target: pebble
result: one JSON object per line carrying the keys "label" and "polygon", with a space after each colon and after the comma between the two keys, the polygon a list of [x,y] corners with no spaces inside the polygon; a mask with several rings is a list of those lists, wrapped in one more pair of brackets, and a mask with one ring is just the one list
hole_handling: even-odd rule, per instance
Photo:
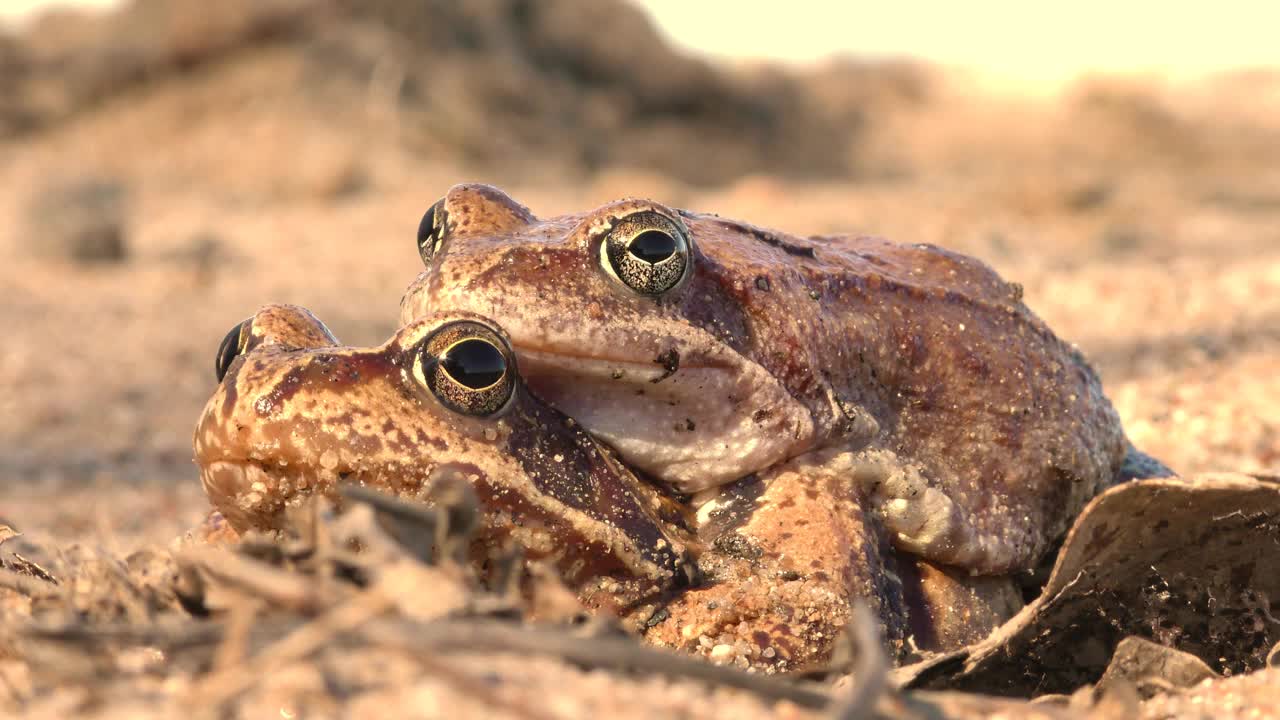
{"label": "pebble", "polygon": [[126,187],[113,179],[83,177],[67,182],[52,183],[37,192],[28,203],[25,237],[34,255],[86,264],[119,263],[128,259],[129,251],[126,237],[125,206]]}
{"label": "pebble", "polygon": [[724,644],[715,645],[711,650],[709,656],[712,661],[718,664],[731,662],[737,656],[737,651],[732,645]]}

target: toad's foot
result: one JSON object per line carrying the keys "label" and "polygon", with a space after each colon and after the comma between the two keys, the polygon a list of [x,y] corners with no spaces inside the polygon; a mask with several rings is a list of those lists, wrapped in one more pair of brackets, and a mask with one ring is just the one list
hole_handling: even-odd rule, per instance
{"label": "toad's foot", "polygon": [[706,548],[698,560],[705,582],[677,597],[664,608],[663,622],[649,625],[645,638],[650,642],[715,656],[735,647],[739,650],[735,663],[778,672],[821,666],[829,659],[836,639],[842,635],[855,602],[865,603],[877,619],[891,656],[899,658],[906,647],[907,621],[903,585],[895,568],[895,552],[859,489],[844,476],[823,487],[814,487],[809,476],[785,464],[770,473],[767,483],[752,476],[699,497],[697,536]]}

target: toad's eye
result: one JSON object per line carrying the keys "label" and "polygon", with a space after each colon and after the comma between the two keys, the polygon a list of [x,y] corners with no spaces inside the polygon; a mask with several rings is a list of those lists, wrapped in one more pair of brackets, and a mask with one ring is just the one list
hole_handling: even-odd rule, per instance
{"label": "toad's eye", "polygon": [[233,327],[223,339],[218,349],[215,360],[215,375],[218,382],[223,380],[232,362],[244,352],[250,333],[250,326],[253,319],[247,319]]}
{"label": "toad's eye", "polygon": [[444,240],[447,214],[444,208],[444,200],[442,199],[431,206],[425,213],[420,222],[417,234],[417,242],[419,253],[426,267],[430,267],[433,259]]}
{"label": "toad's eye", "polygon": [[477,416],[493,416],[506,407],[514,393],[516,370],[511,350],[503,338],[492,329],[478,322],[460,321],[443,325],[421,343],[414,371],[419,380],[441,404],[459,413]]}
{"label": "toad's eye", "polygon": [[627,216],[616,222],[602,241],[600,249],[600,262],[606,272],[633,291],[644,295],[657,296],[672,290],[687,276],[691,263],[690,243],[683,227],[664,215],[653,211],[642,211]]}

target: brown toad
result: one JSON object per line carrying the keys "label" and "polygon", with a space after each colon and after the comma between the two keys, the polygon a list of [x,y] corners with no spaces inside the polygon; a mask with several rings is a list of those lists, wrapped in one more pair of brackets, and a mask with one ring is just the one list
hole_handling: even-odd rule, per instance
{"label": "brown toad", "polygon": [[362,484],[425,500],[438,477],[459,475],[471,483],[486,509],[488,551],[500,547],[509,536],[537,557],[554,556],[567,583],[589,596],[586,586],[609,581],[614,596],[634,599],[689,580],[692,569],[679,506],[640,481],[574,423],[529,395],[518,379],[510,349],[500,330],[481,318],[455,314],[411,322],[380,348],[343,347],[313,314],[296,306],[268,305],[230,331],[217,356],[219,386],[205,408],[194,435],[195,456],[209,500],[236,530],[279,528],[285,508],[313,494],[335,495],[339,483]]}
{"label": "brown toad", "polygon": [[836,477],[817,487],[803,464],[783,464],[766,487],[745,483],[726,488],[719,510],[703,521],[704,538],[693,532],[692,510],[678,498],[637,476],[574,422],[524,390],[504,331],[490,321],[470,314],[429,315],[407,323],[389,342],[374,348],[345,347],[306,309],[268,305],[229,333],[217,356],[219,384],[194,434],[196,457],[210,499],[236,529],[278,528],[285,508],[313,494],[331,495],[342,482],[362,484],[429,501],[438,480],[461,476],[475,488],[484,512],[472,559],[482,568],[514,540],[531,559],[548,559],[585,607],[617,613],[654,643],[709,654],[716,648],[730,648],[743,663],[782,671],[826,660],[857,598],[872,606],[897,654],[905,650],[909,634],[920,647],[951,648],[980,636],[1015,610],[1018,598],[1004,579],[974,579],[901,555],[890,546],[856,484]]}
{"label": "brown toad", "polygon": [[[799,472],[815,490],[844,478],[857,482],[899,549],[976,573],[996,573],[1032,567],[1089,499],[1147,458],[1132,450],[1092,368],[1023,304],[1021,290],[975,259],[929,245],[901,245],[875,238],[841,236],[802,238],[711,215],[675,210],[648,200],[625,199],[585,213],[542,219],[492,186],[457,185],[424,216],[417,239],[426,268],[402,301],[402,320],[437,311],[467,311],[502,319],[532,390],[614,447],[626,462],[693,496],[703,522],[719,505],[720,493],[707,491],[747,477],[766,489],[780,472]],[[1168,472],[1147,461],[1147,475]]]}

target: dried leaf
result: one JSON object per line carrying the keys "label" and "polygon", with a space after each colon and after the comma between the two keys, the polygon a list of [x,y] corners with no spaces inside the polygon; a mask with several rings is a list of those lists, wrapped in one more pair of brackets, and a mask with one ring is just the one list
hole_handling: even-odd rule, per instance
{"label": "dried leaf", "polygon": [[1119,642],[1133,634],[1198,656],[1220,671],[1233,674],[1264,667],[1269,649],[1280,640],[1280,624],[1270,620],[1270,603],[1280,595],[1280,484],[1272,479],[1239,474],[1211,474],[1188,479],[1168,478],[1128,482],[1095,497],[1073,525],[1041,596],[985,640],[963,650],[900,670],[895,677],[907,687],[947,688],[1015,695],[1068,692],[1099,679]]}

